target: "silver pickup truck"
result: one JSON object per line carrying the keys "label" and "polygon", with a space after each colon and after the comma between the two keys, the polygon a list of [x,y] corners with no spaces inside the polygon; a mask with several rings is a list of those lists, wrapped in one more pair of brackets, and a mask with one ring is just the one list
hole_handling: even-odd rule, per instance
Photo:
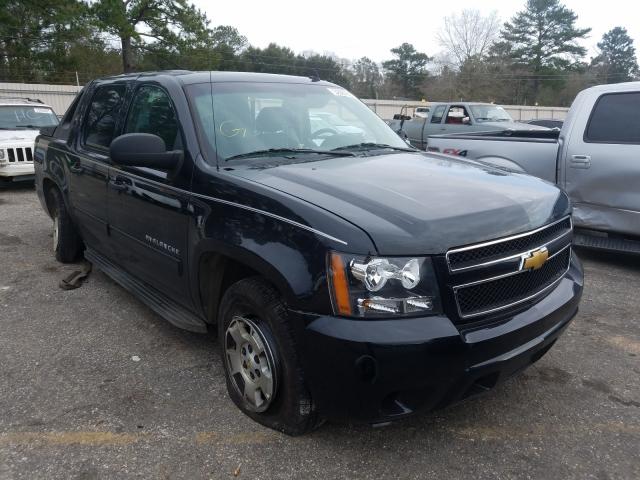
{"label": "silver pickup truck", "polygon": [[390,127],[417,148],[426,150],[428,136],[435,134],[444,134],[512,130],[546,130],[546,128],[514,121],[507,111],[501,106],[488,103],[466,102],[431,103],[427,116],[417,114],[412,118],[401,114],[389,122]]}
{"label": "silver pickup truck", "polygon": [[519,131],[485,132],[455,135],[431,135],[428,140],[428,150],[461,156],[509,169],[528,173],[555,183],[566,190],[574,205],[573,219],[576,229],[575,244],[589,247],[640,253],[640,81],[620,84],[596,86],[582,91],[576,98],[560,131]]}

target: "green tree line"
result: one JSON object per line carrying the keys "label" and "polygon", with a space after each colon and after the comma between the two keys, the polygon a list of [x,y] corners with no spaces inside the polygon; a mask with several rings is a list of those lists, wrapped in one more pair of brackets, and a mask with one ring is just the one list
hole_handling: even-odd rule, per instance
{"label": "green tree line", "polygon": [[590,34],[590,29],[579,26],[577,15],[557,0],[526,0],[521,11],[502,24],[494,13],[485,17],[472,9],[445,18],[438,36],[442,49],[433,56],[419,51],[408,42],[391,49],[389,60],[378,63],[366,57],[351,61],[314,53],[299,54],[284,46],[271,44],[264,48],[254,47],[234,26],[212,26],[206,14],[185,0],[0,0],[0,82],[84,83],[99,76],[126,72],[167,69],[256,71],[319,77],[347,87],[360,97],[442,100],[461,99],[515,104],[568,105],[579,90],[593,84],[628,81],[637,78],[639,72],[633,41],[623,27],[617,27],[606,33],[598,44],[598,53],[588,61],[586,49],[579,43]]}

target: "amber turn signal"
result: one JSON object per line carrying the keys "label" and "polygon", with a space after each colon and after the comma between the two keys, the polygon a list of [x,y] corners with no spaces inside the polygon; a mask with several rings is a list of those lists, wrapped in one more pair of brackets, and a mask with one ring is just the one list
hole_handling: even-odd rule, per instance
{"label": "amber turn signal", "polygon": [[346,276],[346,269],[342,257],[335,253],[331,253],[330,262],[331,287],[334,293],[333,297],[335,301],[335,307],[339,315],[352,315],[352,310],[349,292],[348,282]]}

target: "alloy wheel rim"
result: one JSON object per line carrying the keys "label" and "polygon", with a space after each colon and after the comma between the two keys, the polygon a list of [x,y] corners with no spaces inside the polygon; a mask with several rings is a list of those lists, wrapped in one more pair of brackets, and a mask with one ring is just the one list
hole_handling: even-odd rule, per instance
{"label": "alloy wheel rim", "polygon": [[265,411],[274,400],[276,389],[276,372],[274,358],[269,344],[259,326],[253,320],[240,316],[234,316],[225,333],[225,358],[230,376],[234,386],[243,399],[248,409],[257,412]]}

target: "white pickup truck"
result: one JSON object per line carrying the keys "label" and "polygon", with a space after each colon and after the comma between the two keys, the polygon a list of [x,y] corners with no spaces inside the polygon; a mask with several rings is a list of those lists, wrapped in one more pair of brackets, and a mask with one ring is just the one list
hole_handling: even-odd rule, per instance
{"label": "white pickup truck", "polygon": [[26,98],[0,98],[0,181],[30,180],[34,177],[33,154],[34,141],[41,128],[58,125],[58,119],[52,108],[37,100]]}
{"label": "white pickup truck", "polygon": [[560,131],[519,131],[487,132],[428,136],[428,150],[461,156],[509,169],[528,173],[555,183],[568,193],[574,206],[573,219],[576,229],[575,244],[596,248],[640,253],[640,81],[592,87],[578,94]]}

